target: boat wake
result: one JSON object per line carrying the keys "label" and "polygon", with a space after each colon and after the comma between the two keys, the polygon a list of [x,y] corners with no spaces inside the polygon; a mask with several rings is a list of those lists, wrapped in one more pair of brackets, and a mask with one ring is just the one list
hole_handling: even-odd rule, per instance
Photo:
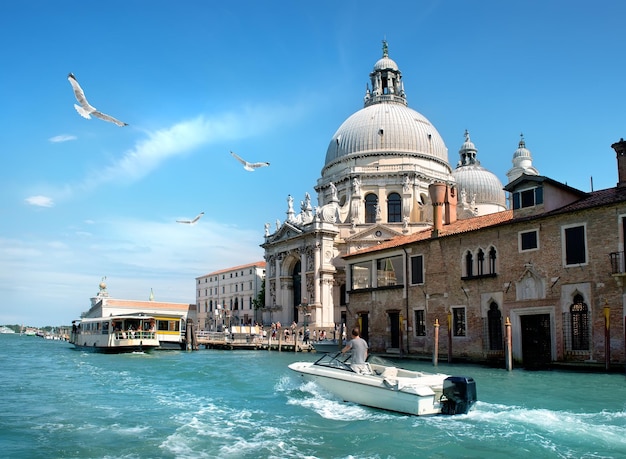
{"label": "boat wake", "polygon": [[276,385],[276,391],[284,392],[287,397],[289,405],[300,406],[316,413],[324,419],[333,420],[358,419],[361,420],[382,420],[405,415],[378,410],[353,403],[345,402],[319,386],[315,382],[298,380],[296,383],[292,378],[285,377]]}

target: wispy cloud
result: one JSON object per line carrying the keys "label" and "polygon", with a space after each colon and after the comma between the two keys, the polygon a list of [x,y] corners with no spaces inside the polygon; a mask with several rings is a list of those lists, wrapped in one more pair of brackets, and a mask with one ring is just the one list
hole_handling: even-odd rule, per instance
{"label": "wispy cloud", "polygon": [[[179,122],[169,127],[153,131],[145,130],[145,137],[137,141],[134,146],[123,153],[120,157],[109,164],[89,173],[78,183],[64,185],[52,194],[56,201],[69,199],[76,193],[88,192],[106,184],[118,182],[126,184],[143,179],[170,159],[190,154],[208,144],[250,137],[280,128],[301,118],[306,111],[311,109],[305,100],[288,105],[262,106],[264,105],[246,107],[238,112],[222,113],[211,116],[199,115],[194,118]],[[30,204],[49,207],[53,205],[52,197],[34,196],[27,199]],[[50,139],[67,140],[72,136],[57,136]]]}
{"label": "wispy cloud", "polygon": [[187,154],[207,144],[257,135],[277,127],[283,127],[301,116],[304,106],[296,104],[292,106],[258,107],[248,107],[241,113],[226,113],[210,118],[200,115],[195,118],[178,123],[168,128],[146,133],[148,137],[139,141],[119,159],[93,176],[87,177],[81,186],[85,189],[90,189],[109,182],[120,180],[125,182],[142,179],[169,159]]}
{"label": "wispy cloud", "polygon": [[41,207],[52,207],[54,206],[54,202],[52,198],[46,196],[38,195],[36,196],[32,196],[25,199],[26,202],[31,205]]}
{"label": "wispy cloud", "polygon": [[54,143],[65,142],[75,140],[77,139],[77,137],[73,135],[64,134],[60,135],[54,136],[48,139],[50,142]]}

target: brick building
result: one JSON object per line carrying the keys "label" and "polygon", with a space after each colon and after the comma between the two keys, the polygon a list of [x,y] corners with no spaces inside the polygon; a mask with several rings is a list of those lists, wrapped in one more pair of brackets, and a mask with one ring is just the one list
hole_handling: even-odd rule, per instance
{"label": "brick building", "polygon": [[439,353],[460,359],[504,361],[505,320],[511,320],[513,361],[528,367],[548,365],[554,362],[596,363],[625,364],[624,244],[626,228],[626,140],[611,145],[617,154],[619,180],[616,187],[598,191],[584,192],[534,173],[516,173],[505,187],[512,209],[463,220],[455,219],[456,191],[450,184],[434,183],[429,191],[433,206],[433,226],[415,234],[393,238],[378,245],[345,255],[347,282],[347,324],[360,326],[373,351],[432,355],[434,348],[435,322],[439,322]]}

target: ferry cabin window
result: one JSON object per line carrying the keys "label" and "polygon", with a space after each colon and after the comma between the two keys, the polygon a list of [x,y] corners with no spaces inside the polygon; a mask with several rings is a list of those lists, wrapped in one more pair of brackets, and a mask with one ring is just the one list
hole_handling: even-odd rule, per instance
{"label": "ferry cabin window", "polygon": [[465,308],[461,307],[456,308],[452,308],[452,324],[453,336],[466,336],[466,327],[465,312]]}
{"label": "ferry cabin window", "polygon": [[426,328],[425,311],[422,309],[418,310],[414,310],[415,333],[415,336],[426,336]]}
{"label": "ferry cabin window", "polygon": [[180,329],[180,321],[176,320],[157,320],[157,330],[160,331],[179,331]]}
{"label": "ferry cabin window", "polygon": [[423,284],[424,282],[423,262],[423,258],[422,254],[417,256],[412,256],[410,260],[411,264],[411,284],[414,285]]}
{"label": "ferry cabin window", "polygon": [[586,257],[585,228],[583,225],[577,226],[567,227],[563,229],[565,252],[565,265],[585,264],[587,262]]}
{"label": "ferry cabin window", "polygon": [[519,233],[519,243],[520,251],[534,250],[538,249],[538,232],[535,230],[532,231],[522,232]]}
{"label": "ferry cabin window", "polygon": [[541,186],[534,188],[513,193],[513,209],[532,207],[543,203],[543,190]]}

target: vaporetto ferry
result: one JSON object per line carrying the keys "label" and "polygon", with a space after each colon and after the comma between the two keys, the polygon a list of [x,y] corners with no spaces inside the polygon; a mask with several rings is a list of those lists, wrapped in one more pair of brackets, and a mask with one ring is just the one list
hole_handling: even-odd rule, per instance
{"label": "vaporetto ferry", "polygon": [[[107,331],[111,330],[111,320],[117,318],[124,318],[124,325],[121,330],[112,337],[115,341],[105,345],[101,336],[99,341],[87,340],[85,335],[79,341],[69,340],[85,348],[86,341],[89,347],[103,348],[111,348],[108,352],[114,352],[112,348],[118,347],[121,343],[117,340],[128,340],[128,326],[136,328],[135,322],[141,318],[147,319],[149,325],[144,325],[141,331],[142,338],[158,340],[158,349],[185,350],[192,340],[188,335],[193,335],[193,326],[197,321],[196,304],[155,301],[152,290],[148,301],[113,298],[109,296],[104,277],[99,285],[99,293],[90,299],[91,304],[88,310],[81,314],[81,319],[74,324],[81,324],[81,335],[87,333],[86,326],[91,337],[100,334],[105,335],[102,328],[107,326]],[[146,347],[146,340],[141,346]],[[102,324],[98,330],[98,323]]]}
{"label": "vaporetto ferry", "polygon": [[78,349],[92,352],[113,353],[148,352],[158,347],[160,343],[156,331],[156,321],[154,317],[142,314],[135,314],[131,315],[123,315],[95,318],[86,318],[73,322],[70,342]]}

